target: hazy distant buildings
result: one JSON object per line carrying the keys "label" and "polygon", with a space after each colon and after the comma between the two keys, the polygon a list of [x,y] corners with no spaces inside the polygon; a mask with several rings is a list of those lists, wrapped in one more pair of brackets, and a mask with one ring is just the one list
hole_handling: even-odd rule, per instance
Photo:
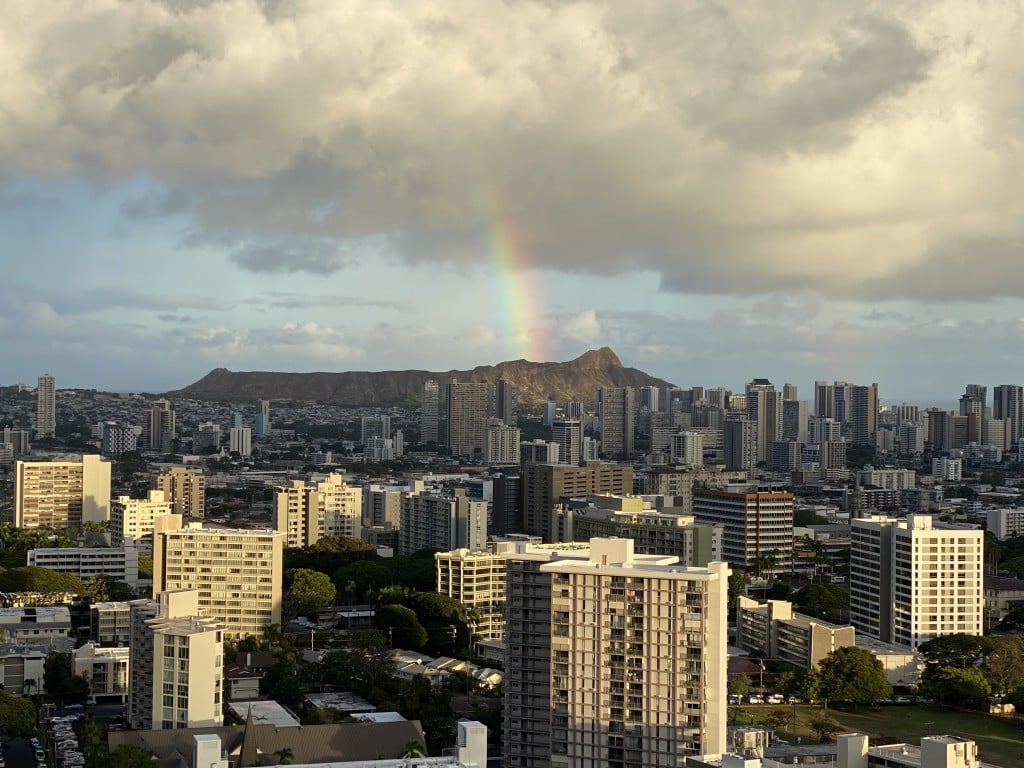
{"label": "hazy distant buildings", "polygon": [[221,445],[221,430],[220,425],[213,422],[206,422],[198,425],[193,438],[193,451],[198,454],[211,453],[219,452]]}
{"label": "hazy distant buildings", "polygon": [[517,388],[510,382],[504,379],[499,379],[496,383],[494,389],[494,406],[493,410],[494,416],[508,426],[513,427],[517,426],[517,415],[518,395]]}
{"label": "hazy distant buildings", "polygon": [[137,451],[138,438],[135,427],[108,422],[101,425],[101,452],[104,456],[113,457],[119,457],[125,453]]}
{"label": "hazy distant buildings", "polygon": [[47,373],[38,377],[37,386],[36,438],[54,438],[56,433],[56,392],[55,377]]}
{"label": "hazy distant buildings", "polygon": [[365,446],[373,438],[389,439],[391,435],[391,429],[390,416],[385,414],[377,414],[379,415],[361,416],[361,432],[360,440],[361,444]]}
{"label": "hazy distant buildings", "polygon": [[876,382],[870,385],[851,385],[850,439],[853,444],[868,445],[874,445],[877,426],[878,402],[878,386]]}
{"label": "hazy distant buildings", "polygon": [[691,431],[682,431],[673,435],[671,442],[670,459],[673,464],[682,464],[697,467],[703,466],[703,436],[699,432]]}
{"label": "hazy distant buildings", "polygon": [[86,522],[103,522],[109,519],[110,510],[111,464],[96,455],[85,455],[77,459],[58,461],[17,461],[15,468],[15,525],[20,528],[42,528],[59,530],[67,528],[80,528]]}

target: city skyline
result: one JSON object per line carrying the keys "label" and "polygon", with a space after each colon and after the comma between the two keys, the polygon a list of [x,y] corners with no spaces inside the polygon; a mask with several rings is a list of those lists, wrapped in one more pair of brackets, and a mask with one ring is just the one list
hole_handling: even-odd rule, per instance
{"label": "city skyline", "polygon": [[756,376],[806,385],[817,379],[880,382],[881,400],[954,400],[963,383],[1024,381],[1016,349],[1024,335],[1024,283],[1011,278],[1023,253],[1024,205],[1012,190],[1024,161],[1017,45],[1022,19],[1014,4],[882,3],[754,6],[651,3],[638,15],[619,4],[349,3],[278,6],[238,0],[209,7],[154,1],[97,5],[13,5],[0,12],[0,29],[17,29],[0,52],[6,120],[0,130],[0,226],[4,231],[0,315],[6,381],[28,383],[48,371],[61,387],[161,392],[186,386],[212,369],[306,371],[457,369],[515,359],[563,361],[607,344],[629,365],[683,386],[698,382],[736,387]]}

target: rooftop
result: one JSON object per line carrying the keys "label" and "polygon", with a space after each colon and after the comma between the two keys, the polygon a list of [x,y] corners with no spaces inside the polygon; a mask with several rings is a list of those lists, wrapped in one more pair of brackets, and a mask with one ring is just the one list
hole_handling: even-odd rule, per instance
{"label": "rooftop", "polygon": [[277,702],[272,701],[255,701],[233,702],[228,704],[235,715],[244,721],[251,712],[254,723],[284,727],[300,727],[300,722],[292,713]]}

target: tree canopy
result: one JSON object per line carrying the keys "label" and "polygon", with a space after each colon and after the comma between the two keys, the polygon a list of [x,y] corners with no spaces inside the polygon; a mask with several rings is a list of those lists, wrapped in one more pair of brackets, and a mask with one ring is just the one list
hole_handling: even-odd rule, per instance
{"label": "tree canopy", "polygon": [[991,638],[992,646],[984,662],[983,672],[994,692],[1001,694],[1006,694],[1024,686],[1024,636],[1018,635],[1003,636]]}
{"label": "tree canopy", "polygon": [[36,731],[36,708],[30,699],[15,696],[0,689],[0,732],[4,732],[10,737],[31,737]]}
{"label": "tree canopy", "polygon": [[327,575],[318,571],[298,567],[286,573],[287,586],[285,592],[282,622],[285,626],[293,619],[300,615],[315,616],[322,606],[333,604],[337,593],[336,588]]}
{"label": "tree canopy", "polygon": [[849,609],[849,593],[847,589],[836,585],[828,584],[810,584],[796,594],[793,601],[795,606],[801,613],[811,616],[828,620],[837,618]]}
{"label": "tree canopy", "polygon": [[405,606],[393,604],[383,606],[377,610],[374,619],[374,626],[388,636],[393,647],[399,648],[416,649],[422,648],[427,642],[428,638],[427,632],[419,621],[415,612]]}
{"label": "tree canopy", "polygon": [[23,566],[8,569],[0,573],[0,592],[25,592],[86,594],[86,588],[80,579],[74,575],[62,573],[48,569],[35,566]]}
{"label": "tree canopy", "polygon": [[883,664],[869,652],[854,646],[837,648],[819,664],[822,688],[827,699],[837,701],[849,701],[859,705],[891,697],[892,687],[887,681]]}
{"label": "tree canopy", "polygon": [[966,668],[974,667],[981,663],[985,656],[993,648],[993,640],[988,637],[981,637],[959,633],[938,637],[921,644],[918,649],[926,664],[925,677],[944,667]]}
{"label": "tree canopy", "polygon": [[961,709],[980,706],[991,692],[991,688],[982,670],[978,668],[943,667],[931,674],[923,687],[924,691],[941,705]]}

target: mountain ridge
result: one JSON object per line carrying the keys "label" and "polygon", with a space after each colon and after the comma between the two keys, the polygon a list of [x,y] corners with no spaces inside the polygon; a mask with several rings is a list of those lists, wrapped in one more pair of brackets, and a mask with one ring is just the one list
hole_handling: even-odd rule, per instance
{"label": "mountain ridge", "polygon": [[614,351],[608,347],[590,350],[567,362],[533,362],[522,359],[468,369],[439,372],[411,369],[396,371],[360,371],[296,373],[261,371],[236,372],[225,368],[216,368],[191,385],[167,394],[210,400],[252,400],[261,399],[315,401],[355,407],[360,406],[411,405],[420,402],[424,382],[435,379],[443,388],[450,380],[495,382],[502,377],[517,387],[520,403],[533,405],[552,399],[557,401],[576,400],[592,403],[600,387],[674,386],[669,382],[652,376],[638,369],[624,366]]}

